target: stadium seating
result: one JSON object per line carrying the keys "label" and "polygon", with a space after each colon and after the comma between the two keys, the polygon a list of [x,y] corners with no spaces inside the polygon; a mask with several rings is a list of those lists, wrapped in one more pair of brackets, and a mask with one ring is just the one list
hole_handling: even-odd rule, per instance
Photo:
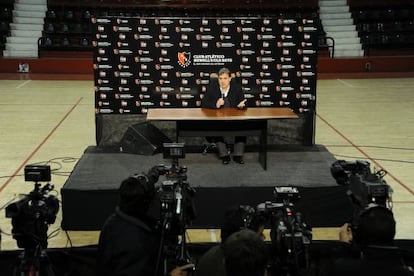
{"label": "stadium seating", "polygon": [[9,1],[5,1],[1,3],[0,4],[0,53],[2,56],[2,53],[5,48],[5,44],[10,33],[10,24],[12,20],[12,14],[13,2]]}
{"label": "stadium seating", "polygon": [[42,51],[91,51],[92,31],[91,17],[110,16],[183,16],[216,16],[219,14],[230,16],[250,15],[258,12],[263,15],[277,15],[277,12],[288,12],[297,15],[301,13],[308,14],[308,13],[317,12],[317,0],[304,0],[280,1],[265,0],[258,6],[252,9],[249,1],[227,0],[224,6],[222,1],[213,0],[206,2],[177,0],[168,2],[168,6],[162,6],[154,1],[138,0],[113,0],[104,2],[96,0],[90,0],[86,1],[76,0],[71,1],[65,0],[49,0],[45,20],[42,37],[39,41],[39,45],[40,57]]}
{"label": "stadium seating", "polygon": [[88,8],[83,9],[69,5],[52,5],[48,4],[48,10],[46,13],[44,27],[41,38],[39,40],[39,47],[40,57],[42,51],[91,51],[92,47],[90,42],[92,34],[91,28],[92,26],[90,20],[92,13]]}
{"label": "stadium seating", "polygon": [[363,44],[363,47],[366,51],[368,55],[374,50],[379,49],[388,53],[392,51],[403,49],[414,49],[414,3],[407,1],[392,1],[392,4],[385,5],[383,0],[375,3],[368,1],[364,1],[356,2],[350,1],[350,6],[355,23]]}

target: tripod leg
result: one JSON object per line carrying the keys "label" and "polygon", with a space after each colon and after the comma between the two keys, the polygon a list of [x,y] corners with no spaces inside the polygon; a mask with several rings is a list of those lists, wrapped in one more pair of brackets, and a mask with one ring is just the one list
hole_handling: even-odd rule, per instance
{"label": "tripod leg", "polygon": [[40,276],[55,276],[55,272],[52,264],[51,263],[49,258],[45,250],[44,249],[41,253],[40,258],[39,267],[38,267],[40,272],[41,272]]}
{"label": "tripod leg", "polygon": [[52,266],[50,264],[46,266],[45,271],[45,276],[55,276],[55,273]]}
{"label": "tripod leg", "polygon": [[23,252],[21,252],[17,258],[12,271],[12,275],[15,276],[23,276],[25,275],[24,272],[27,265],[25,254],[24,250]]}

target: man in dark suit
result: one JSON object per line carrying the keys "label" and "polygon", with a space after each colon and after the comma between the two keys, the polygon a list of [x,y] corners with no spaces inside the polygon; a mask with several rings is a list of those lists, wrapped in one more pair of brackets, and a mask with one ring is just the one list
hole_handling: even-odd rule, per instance
{"label": "man in dark suit", "polygon": [[[218,73],[218,78],[212,78],[208,87],[205,97],[203,98],[202,105],[203,108],[211,108],[215,109],[226,108],[237,108],[241,109],[245,108],[246,101],[239,85],[232,81],[231,73],[229,69],[225,68],[221,68]],[[223,164],[228,164],[230,161],[230,157],[223,137],[207,137],[207,140],[211,143],[216,143],[219,156]],[[236,136],[235,140],[233,158],[234,161],[240,164],[244,164],[243,155],[246,141],[246,137],[242,136]]]}

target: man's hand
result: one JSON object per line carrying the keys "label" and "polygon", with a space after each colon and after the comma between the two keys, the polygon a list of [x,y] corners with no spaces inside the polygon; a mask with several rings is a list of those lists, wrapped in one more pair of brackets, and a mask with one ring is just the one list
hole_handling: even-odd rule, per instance
{"label": "man's hand", "polygon": [[179,267],[177,267],[170,272],[170,276],[186,276],[187,274],[187,270],[191,270],[194,269],[195,265],[193,264],[187,264]]}
{"label": "man's hand", "polygon": [[216,103],[216,108],[219,108],[225,104],[223,103],[225,103],[223,98],[219,98]]}
{"label": "man's hand", "polygon": [[245,104],[247,100],[248,99],[245,99],[241,101],[237,106],[237,108],[241,109],[245,108]]}
{"label": "man's hand", "polygon": [[347,243],[351,243],[353,238],[351,229],[351,225],[349,223],[345,223],[340,229],[339,234],[339,240]]}

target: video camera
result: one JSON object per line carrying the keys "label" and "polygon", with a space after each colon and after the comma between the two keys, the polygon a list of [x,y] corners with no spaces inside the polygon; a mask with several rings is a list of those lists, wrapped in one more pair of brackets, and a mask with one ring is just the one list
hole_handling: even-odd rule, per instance
{"label": "video camera", "polygon": [[179,165],[179,159],[185,158],[184,143],[163,143],[164,150],[163,153],[164,159],[172,159],[172,162],[171,166],[159,165],[155,166],[151,169],[149,174],[161,175],[165,175],[165,180],[162,181],[159,189],[161,212],[161,227],[168,232],[177,234],[182,232],[187,224],[191,222],[195,217],[195,212],[192,203],[192,198],[195,194],[195,190],[190,185],[187,181],[187,167]]}
{"label": "video camera", "polygon": [[[262,225],[269,225],[271,230],[270,233],[272,244],[271,259],[272,263],[271,267],[272,275],[301,275],[302,272],[309,268],[310,264],[309,249],[312,238],[312,230],[303,219],[301,213],[295,210],[294,202],[300,199],[299,191],[297,187],[283,186],[273,188],[276,202],[267,201],[259,204],[256,207],[254,213],[250,211],[246,212],[246,217],[245,221],[253,221]],[[250,210],[252,209],[244,207],[245,210]]]}
{"label": "video camera", "polygon": [[25,174],[25,181],[35,182],[35,189],[18,201],[10,204],[5,209],[7,218],[11,218],[13,227],[12,232],[13,237],[17,242],[18,248],[30,249],[34,249],[39,245],[43,248],[47,248],[47,241],[48,237],[47,235],[48,225],[53,224],[55,221],[57,213],[59,209],[59,200],[54,196],[48,193],[54,189],[54,186],[48,183],[42,187],[39,182],[51,180],[51,173],[50,166],[27,165],[24,170]]}
{"label": "video camera", "polygon": [[160,165],[154,166],[148,174],[156,176],[154,183],[158,181],[158,175],[165,175],[165,180],[162,181],[158,191],[160,200],[160,218],[158,227],[162,234],[162,254],[165,261],[164,263],[164,272],[176,266],[191,263],[186,246],[186,228],[195,217],[195,209],[193,203],[193,198],[195,194],[195,190],[190,185],[187,180],[187,167],[179,165],[179,159],[185,158],[184,143],[163,143],[163,155],[164,159],[172,159],[171,166]]}
{"label": "video camera", "polygon": [[370,168],[370,163],[366,161],[360,160],[353,161],[337,160],[331,166],[331,174],[339,185],[347,185],[349,188],[346,194],[350,197],[353,207],[353,222],[357,219],[361,212],[367,208],[371,204],[382,206],[391,210],[392,208],[392,189],[383,178],[386,174],[386,171],[382,170],[372,172]]}

